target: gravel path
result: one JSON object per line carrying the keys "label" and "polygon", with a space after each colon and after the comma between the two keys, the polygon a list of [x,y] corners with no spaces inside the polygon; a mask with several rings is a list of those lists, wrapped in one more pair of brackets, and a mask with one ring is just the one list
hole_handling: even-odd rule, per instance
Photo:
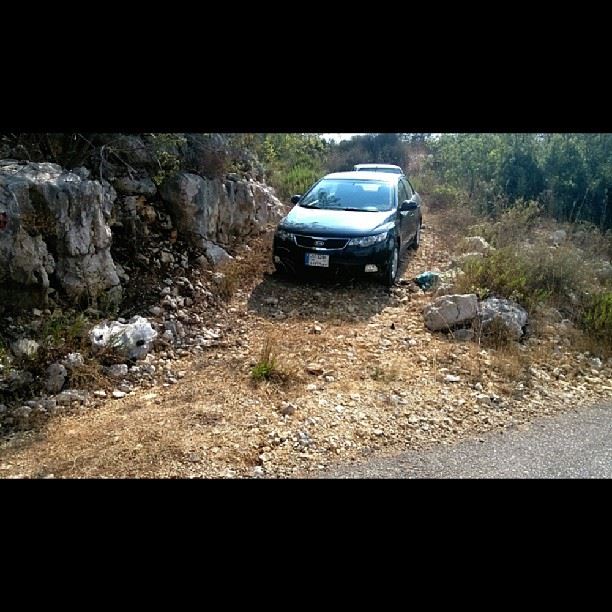
{"label": "gravel path", "polygon": [[612,478],[612,404],[604,404],[592,408],[575,411],[552,417],[535,420],[531,425],[503,433],[495,433],[451,446],[439,446],[432,450],[419,452],[413,451],[374,460],[322,474],[323,478],[494,478]]}

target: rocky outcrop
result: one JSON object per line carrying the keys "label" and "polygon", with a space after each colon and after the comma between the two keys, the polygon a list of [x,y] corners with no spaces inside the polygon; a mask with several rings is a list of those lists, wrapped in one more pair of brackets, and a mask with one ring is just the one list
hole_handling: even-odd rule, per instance
{"label": "rocky outcrop", "polygon": [[[56,164],[46,163],[21,163],[0,161],[0,218],[4,219],[0,227],[0,283],[7,283],[31,291],[45,303],[51,283],[55,284],[74,300],[86,297],[95,297],[108,290],[113,290],[116,297],[120,292],[119,279],[110,253],[111,231],[107,223],[116,195],[110,184],[86,179],[84,174],[66,171]],[[10,299],[8,290],[5,295]]]}
{"label": "rocky outcrop", "polygon": [[523,308],[511,300],[499,298],[488,298],[480,303],[480,323],[482,331],[486,334],[488,329],[496,322],[501,323],[506,327],[512,339],[516,340],[520,340],[523,335],[523,331],[528,319],[528,314]]}
{"label": "rocky outcrop", "polygon": [[476,294],[457,294],[443,296],[437,299],[431,304],[427,305],[424,309],[423,313],[426,325],[429,330],[435,331],[451,329],[456,326],[471,321],[478,316],[478,300]]}
{"label": "rocky outcrop", "polygon": [[168,204],[175,224],[179,232],[195,246],[201,247],[203,239],[223,244],[229,244],[239,237],[243,237],[258,233],[267,223],[279,220],[283,212],[283,205],[274,195],[272,190],[265,185],[254,181],[207,179],[195,174],[181,172],[166,180],[160,187],[160,194]]}

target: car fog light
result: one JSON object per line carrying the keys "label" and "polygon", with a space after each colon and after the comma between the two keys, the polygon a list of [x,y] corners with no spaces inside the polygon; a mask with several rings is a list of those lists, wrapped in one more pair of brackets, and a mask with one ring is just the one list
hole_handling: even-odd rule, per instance
{"label": "car fog light", "polygon": [[371,272],[378,272],[378,268],[377,266],[372,264],[369,264],[365,266],[365,271],[366,273]]}

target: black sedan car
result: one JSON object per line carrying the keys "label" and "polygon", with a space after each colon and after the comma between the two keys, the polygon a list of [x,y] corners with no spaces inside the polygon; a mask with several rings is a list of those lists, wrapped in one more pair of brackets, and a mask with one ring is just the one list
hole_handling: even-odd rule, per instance
{"label": "black sedan car", "polygon": [[419,248],[422,220],[421,199],[405,176],[389,173],[356,171],[330,174],[322,178],[304,195],[294,195],[291,201],[295,206],[280,223],[275,234],[273,248],[274,265],[278,271],[297,274],[309,271],[330,271],[351,274],[378,274],[387,285],[392,285],[396,279],[401,251],[408,246]]}

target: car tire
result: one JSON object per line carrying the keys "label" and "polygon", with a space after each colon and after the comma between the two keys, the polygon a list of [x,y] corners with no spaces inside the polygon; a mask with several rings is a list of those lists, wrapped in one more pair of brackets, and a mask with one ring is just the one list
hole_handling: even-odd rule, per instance
{"label": "car tire", "polygon": [[396,243],[394,248],[390,256],[386,271],[383,276],[383,282],[385,286],[390,287],[394,285],[396,281],[399,268],[399,262],[400,258],[399,245]]}
{"label": "car tire", "polygon": [[421,232],[422,220],[420,220],[417,229],[415,236],[410,246],[412,250],[418,250],[420,246],[421,242]]}

